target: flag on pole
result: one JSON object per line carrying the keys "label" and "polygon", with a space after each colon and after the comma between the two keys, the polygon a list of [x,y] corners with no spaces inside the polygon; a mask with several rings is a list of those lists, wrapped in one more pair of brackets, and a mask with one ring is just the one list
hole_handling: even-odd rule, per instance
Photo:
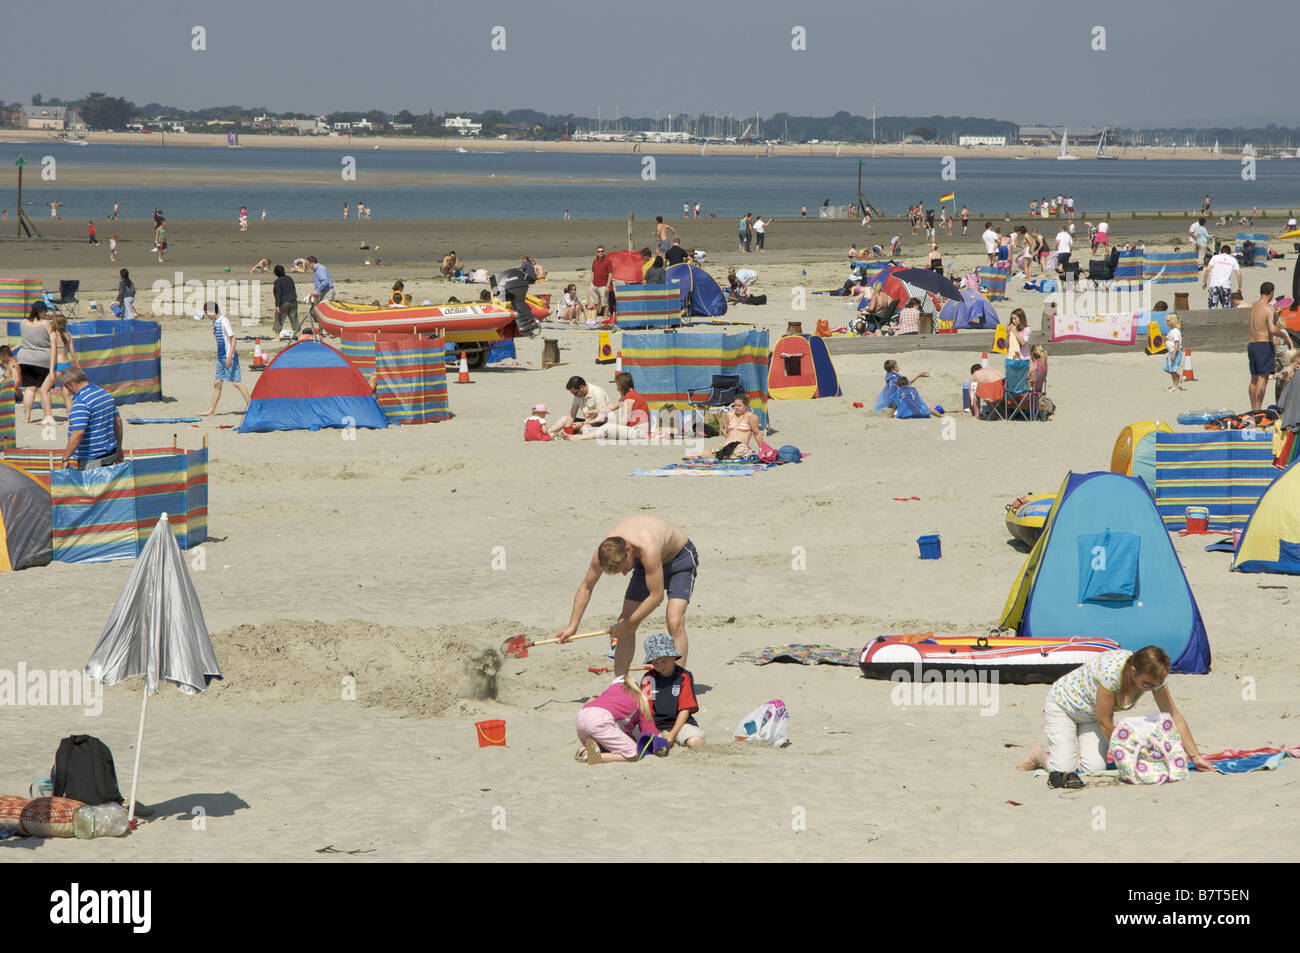
{"label": "flag on pole", "polygon": [[945,194],[940,197],[940,203],[954,201],[955,197],[955,192],[950,192]]}

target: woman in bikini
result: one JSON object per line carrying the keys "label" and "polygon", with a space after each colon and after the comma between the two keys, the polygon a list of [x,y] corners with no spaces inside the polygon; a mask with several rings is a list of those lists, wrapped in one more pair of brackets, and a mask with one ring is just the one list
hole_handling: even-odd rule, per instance
{"label": "woman in bikini", "polygon": [[748,396],[740,395],[735,398],[727,414],[722,445],[718,449],[734,442],[738,444],[729,455],[731,459],[743,458],[756,456],[759,449],[763,442],[763,433],[758,416],[750,408],[750,402]]}
{"label": "woman in bikini", "polygon": [[46,380],[44,389],[51,398],[56,395],[62,399],[66,409],[70,409],[71,400],[61,383],[61,376],[64,371],[73,368],[81,369],[75,353],[71,335],[68,333],[66,316],[58,315],[51,319],[51,343],[52,371]]}

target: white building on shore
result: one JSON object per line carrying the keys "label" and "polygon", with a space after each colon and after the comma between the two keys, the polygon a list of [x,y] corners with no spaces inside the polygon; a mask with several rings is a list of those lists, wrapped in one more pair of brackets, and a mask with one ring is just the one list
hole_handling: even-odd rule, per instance
{"label": "white building on shore", "polygon": [[478,136],[482,129],[482,125],[465,117],[455,116],[457,117],[447,117],[443,119],[442,123],[445,128],[462,136]]}
{"label": "white building on shore", "polygon": [[962,147],[971,146],[983,146],[1002,147],[1006,145],[1006,136],[959,136],[958,145]]}

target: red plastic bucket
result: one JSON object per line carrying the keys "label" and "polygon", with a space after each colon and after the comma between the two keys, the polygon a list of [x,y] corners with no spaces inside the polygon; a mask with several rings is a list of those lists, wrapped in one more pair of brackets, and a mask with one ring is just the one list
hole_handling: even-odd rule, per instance
{"label": "red plastic bucket", "polygon": [[1208,522],[1209,514],[1208,509],[1201,507],[1188,507],[1186,510],[1186,528],[1189,533],[1204,533],[1208,531]]}
{"label": "red plastic bucket", "polygon": [[494,719],[475,723],[479,747],[506,746],[505,720]]}

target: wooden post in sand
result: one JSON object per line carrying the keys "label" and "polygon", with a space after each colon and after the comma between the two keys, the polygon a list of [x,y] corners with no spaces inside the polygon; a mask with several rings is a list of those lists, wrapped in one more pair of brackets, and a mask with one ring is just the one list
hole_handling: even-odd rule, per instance
{"label": "wooden post in sand", "polygon": [[629,212],[627,216],[627,246],[628,250],[633,250],[633,229],[634,213]]}

